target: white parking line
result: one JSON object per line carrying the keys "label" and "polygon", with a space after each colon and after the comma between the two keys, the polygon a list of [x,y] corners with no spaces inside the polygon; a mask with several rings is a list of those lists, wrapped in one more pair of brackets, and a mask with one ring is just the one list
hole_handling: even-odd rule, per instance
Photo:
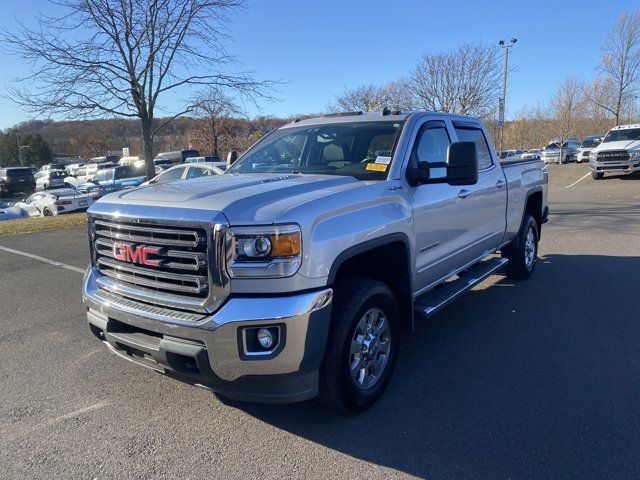
{"label": "white parking line", "polygon": [[574,186],[580,182],[582,180],[586,178],[590,175],[591,175],[591,172],[589,172],[579,179],[573,183],[565,187],[565,188],[569,188]]}
{"label": "white parking line", "polygon": [[0,246],[0,250],[34,259],[46,263],[63,268],[79,273],[84,274],[86,270],[84,269],[69,265],[39,256],[17,250],[2,246]]}

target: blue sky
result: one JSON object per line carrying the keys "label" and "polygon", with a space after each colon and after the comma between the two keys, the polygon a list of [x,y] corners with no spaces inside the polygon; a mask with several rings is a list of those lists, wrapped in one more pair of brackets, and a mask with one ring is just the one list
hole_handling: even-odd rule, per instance
{"label": "blue sky", "polygon": [[[287,80],[286,84],[279,86],[281,102],[262,104],[260,110],[251,107],[248,113],[285,116],[300,113],[321,111],[345,87],[368,83],[382,83],[408,74],[423,52],[446,50],[465,42],[495,43],[502,38],[518,37],[518,42],[509,59],[515,70],[509,77],[508,113],[541,102],[563,78],[574,75],[586,79],[594,77],[605,36],[622,11],[638,8],[637,0],[597,1],[500,1],[488,2],[470,1],[444,2],[440,1],[328,0],[249,0],[247,9],[234,16],[227,48],[242,64],[242,68],[254,71],[258,78]],[[11,27],[12,15],[26,23],[39,11],[47,12],[50,8],[46,0],[4,0],[2,26]],[[7,98],[0,98],[0,128],[6,128],[32,116],[17,108]],[[27,68],[16,58],[0,54],[0,87],[5,87],[11,78]]]}

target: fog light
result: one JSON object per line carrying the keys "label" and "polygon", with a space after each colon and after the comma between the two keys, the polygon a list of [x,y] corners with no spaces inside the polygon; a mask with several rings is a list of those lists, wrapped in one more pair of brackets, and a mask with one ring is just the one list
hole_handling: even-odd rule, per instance
{"label": "fog light", "polygon": [[266,349],[270,349],[274,344],[274,337],[271,331],[265,328],[260,328],[257,333],[257,337],[258,341],[262,347]]}

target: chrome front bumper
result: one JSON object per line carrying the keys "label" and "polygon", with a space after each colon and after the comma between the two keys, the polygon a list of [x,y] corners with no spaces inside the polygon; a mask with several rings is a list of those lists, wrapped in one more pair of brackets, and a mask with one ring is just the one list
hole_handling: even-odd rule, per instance
{"label": "chrome front bumper", "polygon": [[617,162],[604,162],[590,161],[589,164],[590,170],[594,172],[601,172],[624,173],[631,173],[636,171],[640,171],[640,159],[634,159],[632,160]]}
{"label": "chrome front bumper", "polygon": [[[287,296],[231,297],[216,313],[206,315],[172,310],[120,297],[101,288],[95,279],[100,274],[90,268],[85,277],[83,298],[92,332],[116,354],[133,362],[191,383],[210,388],[227,396],[244,400],[279,402],[301,401],[317,395],[317,372],[325,349],[332,304],[332,292],[330,288]],[[246,355],[241,337],[243,327],[270,326],[282,326],[281,347],[266,355]]]}

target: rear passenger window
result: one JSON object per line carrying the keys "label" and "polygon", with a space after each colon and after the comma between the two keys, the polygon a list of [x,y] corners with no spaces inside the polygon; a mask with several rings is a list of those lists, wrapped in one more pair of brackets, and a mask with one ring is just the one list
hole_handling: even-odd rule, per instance
{"label": "rear passenger window", "polygon": [[426,162],[429,166],[429,172],[430,178],[442,178],[446,177],[446,163],[447,149],[450,143],[450,139],[445,126],[426,126],[418,135],[414,152],[418,162]]}
{"label": "rear passenger window", "polygon": [[478,169],[481,170],[489,168],[493,165],[488,144],[486,139],[481,129],[466,127],[463,128],[459,127],[455,127],[455,130],[458,137],[459,141],[470,142],[475,142],[476,144],[478,160]]}

